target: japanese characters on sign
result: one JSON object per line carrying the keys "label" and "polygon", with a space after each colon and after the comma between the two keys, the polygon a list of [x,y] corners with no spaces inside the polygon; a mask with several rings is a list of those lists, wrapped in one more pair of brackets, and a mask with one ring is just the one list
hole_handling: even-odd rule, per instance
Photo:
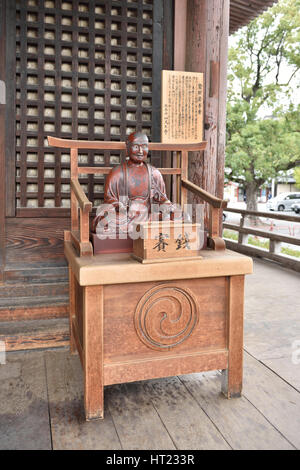
{"label": "japanese characters on sign", "polygon": [[[169,240],[171,243],[171,245],[175,243],[176,245],[176,251],[179,250],[183,249],[190,250],[191,248],[190,243],[191,241],[188,233],[185,232],[184,234],[179,234],[176,239],[174,237],[174,240]],[[157,251],[161,251],[166,252],[168,248],[169,242],[168,244],[167,239],[170,239],[169,235],[165,233],[160,232],[159,235],[155,236],[156,241],[152,249]],[[193,240],[193,244],[195,242],[194,238]],[[173,247],[172,250],[173,252]]]}
{"label": "japanese characters on sign", "polygon": [[162,70],[162,107],[161,112],[162,116],[161,135],[162,142],[167,143],[194,143],[201,142],[203,138],[203,73],[182,72]]}
{"label": "japanese characters on sign", "polygon": [[167,241],[166,243],[166,238],[169,238],[168,234],[159,233],[159,236],[154,238],[158,238],[158,242],[153,248],[153,249],[157,249],[158,251],[162,251],[161,250],[165,252],[168,245]]}
{"label": "japanese characters on sign", "polygon": [[184,235],[179,235],[177,239],[176,240],[177,247],[176,250],[183,249],[190,249],[190,243],[189,236],[186,232]]}

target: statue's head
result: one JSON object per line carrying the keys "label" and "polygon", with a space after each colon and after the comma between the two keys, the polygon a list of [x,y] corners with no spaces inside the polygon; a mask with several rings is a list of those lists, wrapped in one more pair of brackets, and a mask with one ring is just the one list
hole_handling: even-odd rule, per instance
{"label": "statue's head", "polygon": [[136,163],[140,163],[146,161],[148,154],[148,137],[144,134],[140,132],[134,132],[127,136],[126,142],[127,156],[129,156],[130,160]]}

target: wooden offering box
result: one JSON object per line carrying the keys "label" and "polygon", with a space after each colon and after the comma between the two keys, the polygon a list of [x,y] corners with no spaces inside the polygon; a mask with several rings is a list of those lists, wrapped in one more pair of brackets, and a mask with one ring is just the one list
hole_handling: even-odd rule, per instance
{"label": "wooden offering box", "polygon": [[205,240],[204,233],[200,224],[186,223],[179,221],[161,221],[157,222],[147,222],[136,225],[136,234],[140,237],[133,241],[133,257],[143,263],[158,262],[176,258],[177,259],[195,258],[202,259],[198,252],[203,248]]}

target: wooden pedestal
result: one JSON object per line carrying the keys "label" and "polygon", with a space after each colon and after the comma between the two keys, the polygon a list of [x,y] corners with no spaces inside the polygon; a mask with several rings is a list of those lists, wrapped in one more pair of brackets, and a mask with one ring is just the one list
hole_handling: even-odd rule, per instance
{"label": "wooden pedestal", "polygon": [[149,264],[142,264],[131,258],[129,254],[97,255],[93,257],[78,258],[70,242],[65,242],[65,253],[69,263],[70,275],[70,342],[71,352],[78,351],[84,371],[85,391],[84,403],[87,420],[103,418],[103,389],[105,385],[170,376],[217,369],[223,370],[223,381],[222,390],[227,397],[240,396],[242,387],[244,275],[252,272],[252,259],[229,251],[219,252],[204,250],[200,252],[203,259]]}

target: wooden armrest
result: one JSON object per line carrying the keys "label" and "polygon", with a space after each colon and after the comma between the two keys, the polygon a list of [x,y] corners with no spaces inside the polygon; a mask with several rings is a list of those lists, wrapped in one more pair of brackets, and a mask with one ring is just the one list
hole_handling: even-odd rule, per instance
{"label": "wooden armrest", "polygon": [[77,178],[71,178],[71,187],[76,197],[80,207],[82,211],[86,212],[90,212],[92,209],[92,204],[87,198],[82,188],[81,187],[79,182]]}
{"label": "wooden armrest", "polygon": [[184,178],[181,179],[182,185],[182,186],[189,190],[190,190],[200,196],[203,200],[207,202],[212,206],[216,208],[226,208],[227,206],[227,201],[216,197],[201,188],[190,181]]}
{"label": "wooden armrest", "polygon": [[70,231],[68,235],[67,236],[70,240],[78,252],[80,257],[83,256],[92,256],[93,254],[93,250],[92,245],[89,241],[85,241],[85,242],[80,241],[80,232],[78,231]]}

